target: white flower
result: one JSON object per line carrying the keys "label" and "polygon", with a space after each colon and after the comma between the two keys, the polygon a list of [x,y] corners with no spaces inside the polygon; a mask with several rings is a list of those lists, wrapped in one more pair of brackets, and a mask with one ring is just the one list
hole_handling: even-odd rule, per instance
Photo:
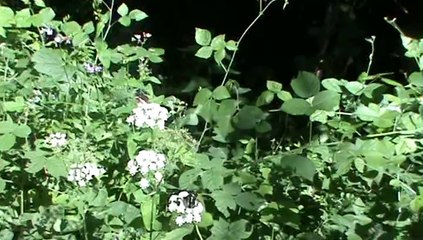
{"label": "white flower", "polygon": [[179,227],[185,223],[197,223],[201,221],[201,215],[204,210],[204,207],[201,202],[199,202],[194,194],[187,191],[182,191],[177,194],[171,195],[169,201],[168,210],[171,212],[176,212],[177,216],[175,220],[176,223]]}
{"label": "white flower", "polygon": [[154,175],[157,182],[161,182],[163,178],[163,174],[160,172],[156,172]]}
{"label": "white flower", "polygon": [[95,177],[99,177],[101,175],[105,173],[105,172],[104,168],[100,167],[99,167],[94,163],[86,163],[84,164],[75,164],[71,165],[68,173],[67,180],[70,181],[75,182],[80,186],[86,186],[87,183]]}
{"label": "white flower", "polygon": [[53,133],[49,135],[46,139],[46,140],[51,146],[52,147],[59,147],[64,146],[67,142],[66,135],[65,133],[61,133],[57,132],[59,133]]}
{"label": "white flower", "polygon": [[149,103],[143,102],[138,104],[138,105],[133,111],[133,115],[130,115],[126,120],[127,122],[136,126],[137,127],[142,128],[146,127],[164,129],[165,125],[165,121],[169,118],[169,113],[167,109],[163,107],[156,103]]}
{"label": "white flower", "polygon": [[144,176],[146,175],[150,172],[154,173],[159,169],[165,168],[164,167],[166,163],[166,159],[164,154],[156,153],[155,151],[151,150],[143,150],[138,153],[134,160],[130,160],[127,165],[128,171],[129,171],[131,175],[135,175],[137,173],[142,173],[140,174]]}
{"label": "white flower", "polygon": [[185,222],[185,220],[183,216],[178,216],[175,220],[175,221],[178,226],[182,226]]}
{"label": "white flower", "polygon": [[150,181],[149,183],[148,179],[144,178],[142,178],[140,182],[140,184],[139,182],[141,188],[144,189],[148,188],[150,185]]}

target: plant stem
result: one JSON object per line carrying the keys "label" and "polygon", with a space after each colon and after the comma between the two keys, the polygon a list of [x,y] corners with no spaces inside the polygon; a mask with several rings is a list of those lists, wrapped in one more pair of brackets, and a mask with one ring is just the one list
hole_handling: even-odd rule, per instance
{"label": "plant stem", "polygon": [[200,232],[197,224],[195,224],[195,226],[196,232],[200,240],[203,240],[203,238]]}
{"label": "plant stem", "polygon": [[[234,51],[230,61],[224,75],[221,85],[223,86],[227,80],[230,70],[232,66],[237,52],[239,48],[239,46],[241,42],[245,36],[256,23],[261,17],[264,13],[273,3],[277,1],[278,0],[272,0],[261,10],[257,16],[250,24],[245,30],[240,37],[237,42],[237,47]],[[285,3],[284,8],[287,2],[286,0]]]}

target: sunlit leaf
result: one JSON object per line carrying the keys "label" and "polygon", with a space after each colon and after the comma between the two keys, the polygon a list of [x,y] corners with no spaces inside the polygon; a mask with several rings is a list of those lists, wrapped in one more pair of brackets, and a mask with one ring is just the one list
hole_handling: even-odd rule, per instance
{"label": "sunlit leaf", "polygon": [[300,97],[304,98],[308,98],[318,93],[320,89],[320,81],[315,74],[309,72],[301,71],[300,70],[297,77],[291,81],[291,86],[296,94]]}

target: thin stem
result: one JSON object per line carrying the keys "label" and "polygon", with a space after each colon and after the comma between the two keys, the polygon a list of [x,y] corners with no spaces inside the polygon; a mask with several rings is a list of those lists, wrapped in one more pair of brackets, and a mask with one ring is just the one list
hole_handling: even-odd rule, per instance
{"label": "thin stem", "polygon": [[204,128],[198,141],[196,148],[196,152],[198,152],[199,148],[203,138],[204,138],[205,134],[208,130],[209,129],[208,126],[208,122],[206,122],[204,126]]}
{"label": "thin stem", "polygon": [[110,13],[108,25],[106,31],[103,36],[103,40],[106,40],[106,38],[112,26],[113,9],[114,7],[114,0],[111,1],[111,6],[109,7],[106,5]]}
{"label": "thin stem", "polygon": [[[256,23],[261,17],[264,13],[273,3],[277,1],[278,0],[272,0],[265,6],[263,10],[260,11],[258,15],[250,24],[245,30],[240,37],[237,42],[237,47],[234,51],[232,55],[231,59],[229,63],[221,84],[223,86],[225,83],[228,77],[230,70],[232,66],[237,52],[238,52],[239,48],[239,46],[241,42],[245,36]],[[285,3],[286,5],[286,0]]]}
{"label": "thin stem", "polygon": [[370,71],[370,70],[373,60],[374,53],[375,49],[375,47],[374,43],[376,38],[375,36],[371,36],[371,38],[367,38],[366,41],[368,41],[371,45],[371,52],[369,56],[369,62],[366,73],[367,73],[368,76]]}
{"label": "thin stem", "polygon": [[371,134],[367,135],[368,138],[379,137],[394,135],[412,135],[418,132],[419,132],[423,131],[423,128],[419,128],[421,129],[412,130],[400,131],[394,131],[382,133],[375,134]]}
{"label": "thin stem", "polygon": [[149,239],[152,240],[153,238],[153,224],[154,218],[153,220],[154,214],[154,205],[155,203],[153,195],[151,198],[152,198],[151,210],[150,221],[150,226]]}
{"label": "thin stem", "polygon": [[201,234],[197,225],[196,223],[195,226],[196,232],[200,240],[203,240],[203,238]]}

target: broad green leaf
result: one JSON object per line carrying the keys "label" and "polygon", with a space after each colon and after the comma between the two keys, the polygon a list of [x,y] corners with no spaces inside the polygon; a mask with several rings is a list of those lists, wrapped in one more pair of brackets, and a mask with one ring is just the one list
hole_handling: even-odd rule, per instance
{"label": "broad green leaf", "polygon": [[220,118],[228,116],[232,116],[236,111],[237,107],[237,101],[233,99],[226,99],[220,103],[217,113],[217,117]]}
{"label": "broad green leaf", "polygon": [[229,92],[225,86],[218,86],[218,87],[214,89],[213,93],[213,97],[217,100],[221,100],[226,99],[231,97],[230,93]]}
{"label": "broad green leaf", "polygon": [[67,176],[68,172],[67,168],[63,160],[63,159],[56,157],[46,158],[45,167],[46,167],[49,174],[56,178],[63,177]]}
{"label": "broad green leaf", "polygon": [[337,79],[333,78],[329,78],[327,79],[322,80],[322,86],[326,88],[327,90],[331,90],[338,93],[342,93],[342,90],[340,86],[344,85]]}
{"label": "broad green leaf", "polygon": [[366,121],[372,121],[376,120],[379,116],[379,110],[377,106],[370,104],[369,107],[363,106],[365,105],[360,105],[358,106],[356,111],[354,114],[358,116],[361,120]]}
{"label": "broad green leaf", "polygon": [[204,46],[199,49],[198,50],[195,55],[196,56],[200,58],[206,59],[210,58],[213,52],[212,48],[208,46]]}
{"label": "broad green leaf", "polygon": [[94,25],[92,21],[88,21],[90,22],[85,23],[82,28],[83,30],[86,34],[90,34],[94,32],[95,30],[95,29]]}
{"label": "broad green leaf", "polygon": [[14,22],[14,13],[12,9],[8,7],[0,6],[0,27],[11,27]]}
{"label": "broad green leaf", "polygon": [[35,63],[34,68],[39,72],[61,80],[70,74],[65,71],[65,64],[62,58],[62,52],[58,49],[43,48],[38,51],[34,53],[31,60]]}
{"label": "broad green leaf", "polygon": [[255,128],[255,127],[260,121],[264,119],[265,115],[265,113],[259,108],[255,106],[248,106],[248,105],[243,107],[235,117],[234,121],[236,126],[240,129],[242,129],[246,130]]}
{"label": "broad green leaf", "polygon": [[16,138],[13,134],[9,133],[7,133],[5,134],[0,136],[0,151],[6,151],[12,148],[16,142]]}
{"label": "broad green leaf", "polygon": [[8,120],[6,121],[1,121],[0,124],[0,134],[10,133],[14,131],[18,126],[18,125],[13,122],[14,121]]}
{"label": "broad green leaf", "polygon": [[[156,194],[156,196],[150,196],[144,200],[141,204],[141,213],[143,221],[145,228],[149,231],[153,230],[157,230],[161,228],[161,223],[156,220],[157,214],[157,207],[159,198]],[[151,229],[151,226],[153,226],[153,229]]]}
{"label": "broad green leaf", "polygon": [[38,150],[36,151],[25,152],[25,158],[29,159],[30,161],[30,163],[26,171],[30,173],[34,173],[38,172],[43,169],[45,165],[47,160],[45,156],[46,156],[46,152]]}
{"label": "broad green leaf", "polygon": [[107,203],[108,193],[106,189],[107,188],[103,188],[99,190],[96,196],[93,200],[88,203],[90,206],[101,207],[105,206]]}
{"label": "broad green leaf", "polygon": [[269,80],[266,82],[266,86],[269,91],[276,93],[280,92],[282,89],[282,84],[278,82]]}
{"label": "broad green leaf", "polygon": [[31,128],[28,126],[24,124],[23,125],[19,125],[16,129],[13,130],[13,133],[16,137],[25,138],[31,133]]}
{"label": "broad green leaf", "polygon": [[416,86],[422,87],[423,85],[423,72],[413,72],[408,78],[408,82]]}
{"label": "broad green leaf", "polygon": [[216,63],[220,63],[225,57],[226,56],[226,52],[225,49],[220,49],[215,51],[213,57],[214,55],[214,59]]}
{"label": "broad green leaf", "polygon": [[179,187],[183,189],[192,189],[195,184],[194,184],[198,179],[198,178],[201,174],[202,170],[198,168],[195,168],[184,171],[179,177]]}
{"label": "broad green leaf", "polygon": [[160,239],[165,240],[171,240],[182,239],[193,231],[193,226],[191,225],[187,226],[178,228],[166,233],[164,237]]}
{"label": "broad green leaf", "polygon": [[31,21],[31,14],[29,9],[27,8],[26,8],[16,12],[15,20],[16,22],[16,27],[21,28],[26,28],[31,27],[32,22]]}
{"label": "broad green leaf", "polygon": [[221,169],[222,168],[212,168],[212,169],[205,171],[201,174],[201,180],[203,187],[211,191],[213,191],[217,189],[220,189],[224,184],[223,172],[224,173]]}
{"label": "broad green leaf", "polygon": [[358,172],[363,173],[364,173],[365,165],[365,161],[361,158],[355,158],[354,163],[354,165]]}
{"label": "broad green leaf", "polygon": [[291,86],[296,94],[300,97],[304,98],[308,98],[315,95],[316,94],[320,91],[320,81],[316,75],[312,73],[303,71],[300,71],[297,77],[291,81]]}
{"label": "broad green leaf", "polygon": [[22,96],[17,96],[16,98],[15,96],[15,101],[7,101],[3,102],[3,106],[5,111],[12,112],[22,112],[26,105],[25,101]]}
{"label": "broad green leaf", "polygon": [[312,103],[313,108],[321,110],[329,111],[333,111],[338,109],[339,107],[340,99],[340,95],[337,93],[333,91],[329,90],[327,90],[320,92],[314,96]]}
{"label": "broad green leaf", "polygon": [[127,142],[127,147],[128,155],[131,159],[134,158],[136,151],[138,147],[137,144],[131,136],[129,136]]}
{"label": "broad green leaf", "polygon": [[278,91],[277,96],[278,98],[283,101],[287,101],[293,98],[290,92],[286,91],[283,91],[283,90],[279,92]]}
{"label": "broad green leaf", "polygon": [[231,216],[228,210],[229,209],[235,210],[236,206],[235,197],[237,195],[232,192],[220,190],[216,191],[212,191],[211,197],[215,200],[215,205],[220,212],[226,217],[227,217]]}
{"label": "broad green leaf", "polygon": [[310,115],[313,111],[312,107],[311,107],[310,103],[303,99],[295,98],[293,98],[284,102],[281,108],[281,110],[289,114],[294,115]]}
{"label": "broad green leaf", "polygon": [[32,15],[32,22],[33,26],[38,27],[42,27],[46,24],[47,24],[53,20],[55,16],[55,13],[53,9],[49,7],[48,8],[44,8],[40,10],[40,12],[34,15]]}
{"label": "broad green leaf", "polygon": [[[195,28],[195,39],[196,43],[202,46],[208,46],[211,42],[211,34],[209,30],[199,28]],[[212,48],[210,48],[210,53],[212,50]],[[210,54],[211,56],[211,53]]]}
{"label": "broad green leaf", "polygon": [[123,16],[119,18],[118,22],[122,25],[126,27],[130,26],[131,22],[131,18],[128,16]]}
{"label": "broad green leaf", "polygon": [[77,22],[73,21],[69,21],[71,22],[67,22],[62,25],[61,28],[63,32],[66,36],[73,36],[78,33],[82,31],[82,28]]}
{"label": "broad green leaf", "polygon": [[196,109],[196,113],[208,122],[211,122],[213,118],[213,116],[217,113],[218,105],[214,100],[208,100],[204,105],[202,104],[198,105]]}
{"label": "broad green leaf", "polygon": [[225,46],[226,46],[225,39],[225,35],[223,34],[216,36],[212,39],[210,46],[211,46],[213,50],[224,50]]}
{"label": "broad green leaf", "polygon": [[415,197],[410,203],[410,209],[415,212],[420,212],[421,208],[422,210],[423,204],[423,196],[421,195],[419,195]]}
{"label": "broad green leaf", "polygon": [[309,159],[305,157],[297,155],[288,155],[281,158],[280,162],[280,166],[284,168],[290,169],[293,173],[293,174],[308,180],[312,181],[313,179],[314,174],[316,173],[316,169],[314,163]]}
{"label": "broad green leaf", "polygon": [[345,85],[346,89],[351,93],[355,95],[361,95],[365,89],[365,85],[362,83],[355,81],[353,82],[347,82]]}
{"label": "broad green leaf", "polygon": [[256,125],[255,130],[259,133],[264,133],[268,132],[272,130],[272,126],[269,122],[265,121],[261,121]]}
{"label": "broad green leaf", "polygon": [[123,3],[118,7],[117,11],[120,16],[126,16],[128,14],[129,10],[126,4],[124,3]]}
{"label": "broad green leaf", "polygon": [[140,21],[148,17],[148,15],[144,12],[140,10],[136,9],[135,9],[131,11],[130,10],[129,17],[132,19],[136,21]]}
{"label": "broad green leaf", "polygon": [[229,223],[224,220],[225,219],[219,218],[219,220],[214,222],[213,226],[211,230],[212,235],[207,239],[210,240],[235,240],[248,239],[253,231],[246,231],[248,221],[244,220],[244,219],[236,221],[236,222]]}
{"label": "broad green leaf", "polygon": [[195,96],[193,104],[193,106],[201,105],[199,104],[203,105],[210,101],[210,97],[211,98],[213,94],[211,90],[207,88],[202,88]]}
{"label": "broad green leaf", "polygon": [[251,192],[242,192],[236,196],[236,200],[237,205],[247,210],[252,211],[257,211],[265,202],[264,200],[260,198],[255,194]]}
{"label": "broad green leaf", "polygon": [[272,102],[274,98],[275,94],[274,92],[267,90],[263,92],[262,92],[258,98],[256,102],[257,107],[258,106],[261,106],[266,105]]}
{"label": "broad green leaf", "polygon": [[36,6],[41,7],[46,7],[46,6],[43,0],[35,0],[34,2]]}
{"label": "broad green leaf", "polygon": [[226,49],[231,50],[229,51],[233,51],[237,50],[237,42],[233,41],[234,40],[230,40],[226,42]]}

